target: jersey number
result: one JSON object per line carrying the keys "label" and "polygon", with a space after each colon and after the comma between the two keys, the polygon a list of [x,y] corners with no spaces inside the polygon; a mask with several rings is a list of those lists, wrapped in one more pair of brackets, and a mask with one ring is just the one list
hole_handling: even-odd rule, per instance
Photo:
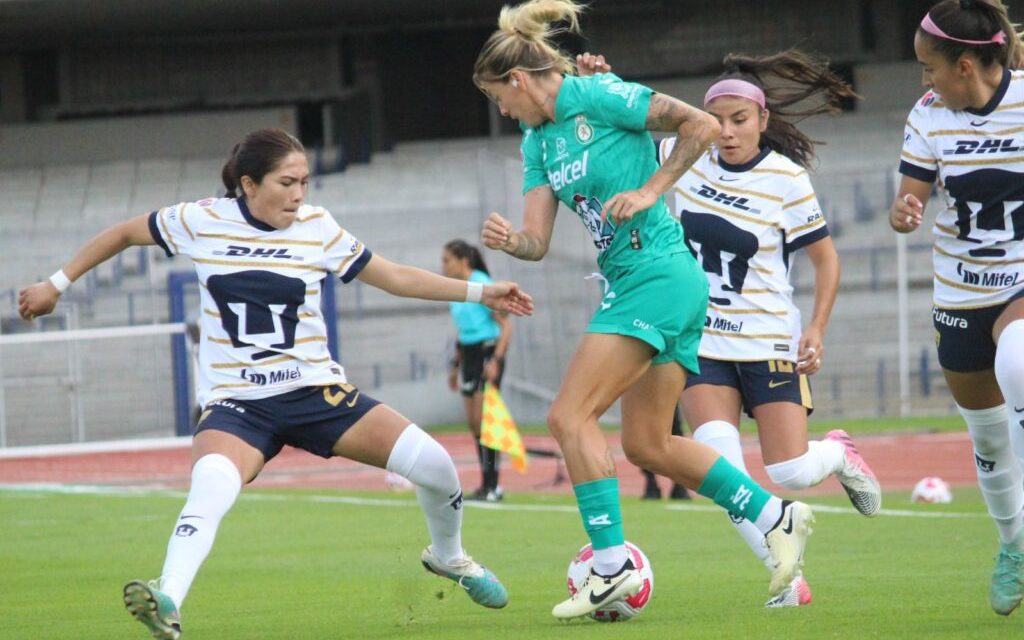
{"label": "jersey number", "polygon": [[207,281],[208,290],[216,303],[221,316],[221,324],[232,340],[233,347],[255,346],[258,342],[272,349],[258,352],[251,356],[254,361],[279,354],[277,350],[294,348],[296,328],[298,323],[297,311],[305,299],[306,284],[303,280],[265,271],[252,271],[210,276]]}
{"label": "jersey number", "polygon": [[[1001,231],[1005,233],[986,234],[989,239],[999,242],[1024,239],[1024,176],[1018,173],[997,169],[982,169],[958,176],[951,176],[946,179],[946,188],[956,202],[958,239],[979,245],[983,240],[972,236],[972,218],[978,231]],[[969,251],[970,255],[977,257],[1003,257],[1007,251],[997,248],[980,248]],[[1007,238],[1009,230],[1013,235]]]}

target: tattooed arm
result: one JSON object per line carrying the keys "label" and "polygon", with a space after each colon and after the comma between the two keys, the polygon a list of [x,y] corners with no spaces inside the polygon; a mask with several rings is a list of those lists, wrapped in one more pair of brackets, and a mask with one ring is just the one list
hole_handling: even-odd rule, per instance
{"label": "tattooed arm", "polygon": [[651,97],[645,128],[650,131],[675,131],[678,137],[670,154],[663,162],[661,166],[640,189],[616,195],[607,203],[604,215],[610,216],[617,223],[630,219],[634,214],[650,207],[689,169],[705,150],[720,135],[720,126],[713,116],[684,102],[662,94],[654,93]]}
{"label": "tattooed arm", "polygon": [[482,242],[491,249],[502,250],[515,257],[523,260],[538,261],[545,256],[549,248],[557,209],[557,201],[549,185],[541,185],[527,192],[524,198],[524,215],[523,228],[518,231],[512,231],[512,223],[497,213],[491,213],[485,222],[482,232]]}

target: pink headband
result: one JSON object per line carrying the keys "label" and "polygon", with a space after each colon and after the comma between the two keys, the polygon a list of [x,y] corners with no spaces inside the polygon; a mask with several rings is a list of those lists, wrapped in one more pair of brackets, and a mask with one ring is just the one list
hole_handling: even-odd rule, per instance
{"label": "pink headband", "polygon": [[920,24],[921,28],[926,32],[937,37],[964,44],[973,45],[1005,44],[1006,40],[1006,36],[1002,30],[998,31],[988,40],[975,40],[963,39],[948,35],[941,28],[937,26],[928,12]]}
{"label": "pink headband", "polygon": [[744,98],[754,101],[760,106],[762,110],[766,108],[765,93],[758,87],[751,83],[740,79],[730,78],[718,82],[712,85],[706,93],[704,100],[705,107],[713,100],[719,97],[726,96],[732,96]]}

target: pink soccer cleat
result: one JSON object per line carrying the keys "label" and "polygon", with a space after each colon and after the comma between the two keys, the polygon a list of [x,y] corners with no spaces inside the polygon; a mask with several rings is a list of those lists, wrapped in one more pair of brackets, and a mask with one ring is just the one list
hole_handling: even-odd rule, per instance
{"label": "pink soccer cleat", "polygon": [[844,462],[842,470],[835,474],[842,485],[854,507],[863,515],[871,517],[877,514],[881,507],[881,490],[880,485],[875,475],[859,453],[848,433],[842,429],[830,431],[824,439],[839,442],[844,448]]}

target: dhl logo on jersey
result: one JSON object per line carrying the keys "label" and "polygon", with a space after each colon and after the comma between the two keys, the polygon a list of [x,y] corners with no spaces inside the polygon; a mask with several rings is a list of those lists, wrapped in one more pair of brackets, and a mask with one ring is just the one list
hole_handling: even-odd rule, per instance
{"label": "dhl logo on jersey", "polygon": [[946,149],[942,151],[945,156],[954,155],[987,154],[1017,152],[1024,150],[1021,146],[1015,144],[1015,140],[1011,138],[1000,139],[975,140],[955,140],[955,149]]}

